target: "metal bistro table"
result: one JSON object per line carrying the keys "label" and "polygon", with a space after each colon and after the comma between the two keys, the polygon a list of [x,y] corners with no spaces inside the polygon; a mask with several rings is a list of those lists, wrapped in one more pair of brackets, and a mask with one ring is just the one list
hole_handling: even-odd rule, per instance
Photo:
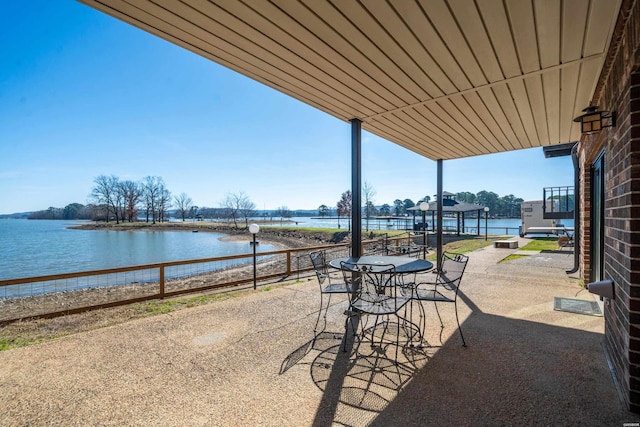
{"label": "metal bistro table", "polygon": [[364,255],[366,256],[356,257],[340,258],[329,261],[330,266],[337,269],[341,269],[341,262],[348,263],[354,265],[365,264],[394,265],[396,270],[396,274],[407,274],[427,271],[433,268],[433,263],[426,260],[408,257],[396,256],[370,255]]}
{"label": "metal bistro table", "polygon": [[[408,257],[396,256],[372,255],[366,255],[359,257],[338,258],[330,261],[329,265],[334,268],[342,270],[345,265],[343,262],[353,266],[353,269],[346,268],[344,271],[351,271],[356,272],[356,269],[363,265],[375,265],[386,266],[393,265],[395,268],[395,273],[399,275],[404,275],[413,274],[430,270],[434,267],[433,263],[427,260]],[[407,333],[411,347],[415,336],[419,337],[419,346],[422,346],[423,332],[418,325],[411,320],[413,316],[413,311],[411,307],[408,318],[398,315],[403,320],[404,327],[403,329],[411,331]]]}

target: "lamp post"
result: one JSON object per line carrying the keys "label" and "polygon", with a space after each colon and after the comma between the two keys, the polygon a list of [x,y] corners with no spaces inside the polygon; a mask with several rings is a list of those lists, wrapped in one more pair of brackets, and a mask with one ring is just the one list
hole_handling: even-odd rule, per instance
{"label": "lamp post", "polygon": [[260,228],[257,224],[254,223],[249,226],[249,231],[252,235],[253,257],[253,285],[254,291],[256,288],[256,284],[257,286],[256,279],[257,274],[256,261],[256,244],[257,246],[256,238],[256,234],[259,232]]}
{"label": "lamp post", "polygon": [[428,202],[424,201],[420,203],[419,208],[422,213],[422,218],[423,240],[423,258],[426,259],[426,248],[427,244],[426,233],[426,211],[428,210],[429,206]]}
{"label": "lamp post", "polygon": [[485,217],[485,241],[489,240],[488,239],[488,217],[489,207],[484,207]]}

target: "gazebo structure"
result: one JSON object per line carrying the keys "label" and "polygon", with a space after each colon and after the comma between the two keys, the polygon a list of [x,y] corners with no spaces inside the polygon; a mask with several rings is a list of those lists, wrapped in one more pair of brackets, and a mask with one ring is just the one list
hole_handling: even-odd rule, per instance
{"label": "gazebo structure", "polygon": [[[455,233],[460,236],[461,230],[464,234],[465,226],[465,214],[471,212],[477,212],[477,235],[480,235],[480,222],[483,212],[485,212],[485,206],[463,202],[459,202],[454,199],[455,195],[446,191],[442,193],[442,205],[443,219],[446,214],[454,214],[456,221]],[[432,232],[436,232],[436,216],[438,209],[438,202],[428,202],[428,208],[424,211],[430,213],[431,219],[430,223]],[[419,204],[406,210],[414,212],[414,229],[416,229],[415,225],[415,214],[423,211]],[[454,231],[448,229],[443,223],[443,231]],[[427,229],[430,228],[423,224],[419,229]]]}

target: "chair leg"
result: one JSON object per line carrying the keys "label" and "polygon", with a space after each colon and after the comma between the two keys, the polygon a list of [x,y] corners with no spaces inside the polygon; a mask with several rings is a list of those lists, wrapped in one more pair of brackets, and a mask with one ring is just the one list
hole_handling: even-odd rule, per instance
{"label": "chair leg", "polygon": [[422,346],[424,342],[424,333],[426,330],[426,313],[424,308],[423,301],[418,300],[420,315],[420,327],[419,325],[420,331],[419,329],[420,340],[419,347],[423,347]]}
{"label": "chair leg", "polygon": [[323,294],[321,291],[320,296],[320,305],[316,322],[313,330],[314,334],[314,339],[315,341],[315,336],[317,336],[317,331],[320,319],[323,309]]}
{"label": "chair leg", "polygon": [[[375,330],[378,324],[379,317],[380,316],[376,315],[374,324],[371,330],[371,346],[372,350],[375,346],[374,344],[375,336]],[[386,332],[387,325],[386,327],[386,324],[382,334],[380,342],[380,347],[382,347],[384,335]]]}
{"label": "chair leg", "polygon": [[463,336],[459,320],[457,308],[457,301],[455,301],[454,304],[455,309],[456,319],[458,325],[458,329],[463,343],[463,347],[465,347],[467,346]]}
{"label": "chair leg", "polygon": [[[327,323],[326,319],[327,315],[327,311],[329,307],[331,299],[331,294],[328,294],[327,301],[327,305],[325,308],[323,302],[323,294],[321,291],[320,296],[320,308],[318,312],[318,315],[315,326],[313,330],[314,336],[312,342],[312,346],[315,345],[316,340],[320,333],[324,332],[326,328]],[[321,330],[318,333],[318,327],[323,310],[323,306],[324,308],[324,314],[323,319],[324,323]]]}
{"label": "chair leg", "polygon": [[346,346],[348,338],[348,331],[349,321],[350,321],[352,316],[350,314],[348,315],[347,316],[345,322],[345,330],[343,340],[343,352],[346,352]]}
{"label": "chair leg", "polygon": [[345,322],[345,332],[343,338],[343,352],[346,352],[346,345],[348,337],[348,324],[349,318],[348,316]]}
{"label": "chair leg", "polygon": [[442,321],[436,301],[434,301],[434,305],[439,319],[441,328],[443,329],[444,327],[444,325]]}
{"label": "chair leg", "polygon": [[436,301],[434,301],[434,305],[440,322],[441,327],[439,339],[441,344],[442,344],[442,336],[444,328],[444,325],[442,321]]}
{"label": "chair leg", "polygon": [[[343,341],[343,352],[346,352],[346,345],[348,338],[348,329],[349,323],[352,319],[353,317],[359,315],[356,313],[350,313],[349,315],[348,313],[345,322],[345,331]],[[357,331],[352,326],[352,330],[354,338],[355,339]],[[364,332],[364,325],[363,327],[363,334]]]}
{"label": "chair leg", "polygon": [[[412,298],[407,305],[409,305],[409,314],[408,318],[410,323],[413,324],[413,305],[414,301]],[[420,337],[420,342],[422,341],[421,332],[422,331],[418,330],[418,334]],[[412,348],[413,344],[413,335],[412,333],[410,345]],[[406,313],[406,304],[405,306],[405,315]]]}
{"label": "chair leg", "polygon": [[[330,305],[332,294],[328,292],[326,307],[323,303],[323,297],[324,293],[320,292],[320,307],[318,315],[314,329],[313,328],[314,335],[313,344],[318,336],[319,335],[326,330],[327,322],[327,317],[328,309]],[[318,326],[320,321],[321,315],[323,319],[323,324],[322,328],[318,331]],[[322,316],[323,311],[324,311],[324,315]]]}
{"label": "chair leg", "polygon": [[398,326],[396,329],[396,341],[395,352],[394,365],[398,365],[398,349],[400,345],[399,340],[400,322],[400,318],[398,318]]}
{"label": "chair leg", "polygon": [[[397,317],[402,320],[402,325],[408,338],[410,336],[409,346],[414,348],[414,339],[417,334],[418,337],[418,347],[421,347],[423,340],[423,336],[421,327],[422,325],[421,319],[418,323],[414,322],[413,313],[413,305],[420,302],[416,300],[412,299],[405,305],[404,310],[404,316],[400,316],[399,314],[396,314]],[[422,320],[421,302],[418,311]]]}
{"label": "chair leg", "polygon": [[323,327],[321,332],[322,332],[326,329],[327,321],[327,316],[328,310],[330,306],[332,295],[333,294],[329,293],[327,299],[327,303],[325,307],[324,306]]}

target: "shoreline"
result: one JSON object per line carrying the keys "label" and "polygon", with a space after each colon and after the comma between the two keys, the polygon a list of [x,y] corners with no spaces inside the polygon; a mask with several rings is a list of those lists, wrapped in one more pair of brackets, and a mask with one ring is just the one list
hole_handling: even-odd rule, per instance
{"label": "shoreline", "polygon": [[[49,312],[72,310],[79,307],[111,303],[116,301],[148,296],[157,292],[158,281],[92,287],[60,291],[28,296],[0,298],[0,322],[5,322],[11,319],[28,317],[32,314],[36,316]],[[167,292],[187,290],[193,288],[230,282],[236,279],[251,276],[252,264],[241,264],[203,273],[167,279],[164,286]],[[271,230],[265,229],[260,232],[259,241],[278,250],[293,250],[316,246],[331,244],[322,233],[294,231],[283,229]],[[126,226],[97,224],[92,223],[68,227],[72,229],[134,231],[132,230],[176,231],[191,232],[193,227],[180,225],[176,226],[140,224],[135,224]],[[208,224],[197,231],[222,233],[220,240],[230,242],[249,242],[252,236],[245,230]],[[283,270],[282,264],[286,262],[286,255],[275,255],[258,262],[262,274],[272,274]],[[229,287],[215,288],[203,292],[212,292],[237,289],[239,285],[230,285]]]}
{"label": "shoreline", "polygon": [[[228,223],[210,222],[180,222],[151,224],[146,222],[124,223],[117,224],[113,223],[98,223],[94,222],[75,225],[69,227],[70,229],[91,230],[138,231],[146,231],[150,230],[159,231],[208,232],[227,234],[219,239],[225,241],[240,242],[251,239],[251,235],[246,228],[241,227],[237,228]],[[265,225],[256,236],[258,240],[280,249],[297,249],[305,247],[348,242],[351,234],[347,231],[339,231],[333,232],[292,229],[284,227],[277,227],[271,228]]]}
{"label": "shoreline", "polygon": [[[86,306],[115,303],[117,301],[149,296],[156,293],[158,284],[157,280],[148,282],[133,282],[110,286],[81,288],[20,297],[12,297],[0,298],[0,323],[15,319],[41,315],[45,313],[69,310]],[[272,246],[277,250],[301,250],[296,258],[297,266],[303,268],[310,267],[310,259],[301,255],[306,249],[321,246],[328,246],[338,243],[346,243],[349,237],[346,232],[317,231],[276,228],[266,228],[260,230],[258,239],[265,244]],[[165,292],[195,290],[204,286],[228,283],[241,278],[251,278],[252,263],[231,266],[209,272],[203,272],[167,279],[165,283]],[[142,230],[193,231],[191,224],[179,225],[138,223],[121,225],[111,224],[107,225],[91,223],[76,225],[68,228],[90,230],[116,230],[123,231]],[[246,229],[237,229],[226,226],[205,224],[197,231],[222,233],[221,240],[231,242],[250,242],[251,236]],[[287,255],[275,255],[258,262],[262,276],[286,271],[282,264],[287,262]],[[348,249],[344,246],[340,246],[331,252],[347,255]],[[237,289],[237,284],[228,287],[216,288],[223,291]],[[446,240],[457,240],[461,237],[448,236]],[[217,290],[213,288],[206,291],[197,291],[208,293]],[[286,275],[274,281],[282,281]]]}

